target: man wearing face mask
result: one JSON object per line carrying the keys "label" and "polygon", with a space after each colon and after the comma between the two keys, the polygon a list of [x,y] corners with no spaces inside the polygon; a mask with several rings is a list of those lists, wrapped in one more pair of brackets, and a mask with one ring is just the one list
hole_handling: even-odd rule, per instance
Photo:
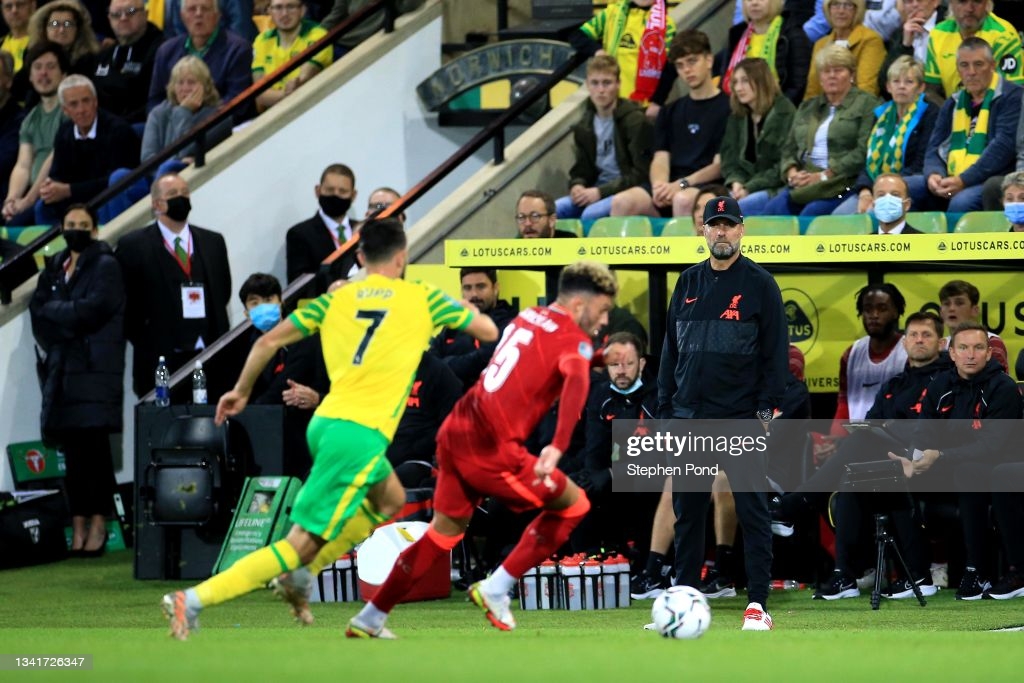
{"label": "man wearing face mask", "polygon": [[885,173],[877,177],[872,189],[873,203],[872,210],[879,223],[876,233],[880,235],[901,234],[923,234],[919,231],[906,222],[906,214],[912,205],[907,184],[902,176],[890,173]]}
{"label": "man wearing face mask", "polygon": [[191,208],[189,188],[185,180],[175,174],[168,174],[156,179],[151,188],[151,199],[156,221],[143,229],[132,232],[120,239],[115,253],[122,267],[127,295],[124,331],[134,350],[133,388],[137,396],[142,397],[154,387],[154,371],[159,357],[164,356],[172,374],[229,329],[227,309],[231,291],[230,269],[224,238],[220,233],[189,224],[188,219]]}
{"label": "man wearing face mask", "polygon": [[[323,260],[352,237],[354,227],[347,214],[357,195],[354,173],[350,167],[339,163],[330,165],[323,171],[319,184],[314,186],[319,208],[314,216],[291,227],[286,235],[286,260],[287,278],[290,283],[303,273],[317,273]],[[354,247],[331,265],[331,279],[347,278],[358,270]]]}
{"label": "man wearing face mask", "polygon": [[[313,413],[329,389],[329,382],[321,348],[319,334],[314,334],[291,345],[281,348],[260,374],[253,389],[253,404],[286,406],[283,429],[286,458],[283,474],[305,479],[312,464],[305,433]],[[282,288],[276,277],[263,273],[253,273],[241,286],[239,295],[253,328],[250,337],[250,347],[266,332],[273,328],[282,318]]]}

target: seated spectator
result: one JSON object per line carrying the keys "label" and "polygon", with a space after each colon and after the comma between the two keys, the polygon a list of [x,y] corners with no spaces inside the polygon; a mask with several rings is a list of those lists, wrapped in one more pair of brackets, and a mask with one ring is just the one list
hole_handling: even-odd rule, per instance
{"label": "seated spectator", "polygon": [[167,39],[157,51],[147,106],[150,111],[164,100],[172,67],[186,54],[200,57],[209,67],[215,86],[224,101],[230,101],[251,84],[252,44],[232,32],[217,26],[221,15],[216,0],[183,0],[180,13],[188,33]]}
{"label": "seated spectator", "polygon": [[1017,172],[1006,175],[1001,182],[1002,202],[1004,214],[1011,225],[1010,232],[1024,232],[1024,172]]}
{"label": "seated spectator", "polygon": [[989,46],[995,65],[1006,80],[1022,83],[1022,63],[1024,55],[1018,29],[991,12],[992,5],[991,1],[969,0],[949,0],[949,18],[938,23],[929,35],[928,50],[925,72],[925,79],[929,87],[939,101],[953,96],[961,87],[963,75],[960,71],[958,50],[963,41],[972,37],[984,40]]}
{"label": "seated spectator", "polygon": [[[614,58],[620,67],[620,83],[619,96],[646,105],[654,92],[664,63],[662,57],[672,43],[676,32],[676,27],[672,18],[666,13],[662,27],[649,26],[654,0],[615,0],[570,35],[569,42],[576,50],[590,57],[603,53]],[[656,72],[652,75],[646,74],[639,78],[641,64]],[[653,47],[649,52],[642,46],[653,35],[657,39],[647,43]]]}
{"label": "seated spectator", "polygon": [[974,37],[963,41],[957,51],[959,57],[956,64],[965,87],[943,104],[929,142],[924,164],[924,178],[913,178],[908,181],[914,193],[914,183],[924,182],[932,196],[931,203],[941,209],[957,214],[982,208],[983,183],[993,176],[1003,176],[1013,170],[1016,156],[1015,138],[1020,117],[1022,88],[1004,78],[997,71],[991,48],[984,40]]}
{"label": "seated spectator", "polygon": [[[118,168],[135,166],[139,153],[139,140],[130,126],[123,120],[99,108],[94,85],[84,76],[75,74],[65,78],[58,88],[58,97],[68,120],[60,125],[55,136],[52,161],[48,176],[40,187],[40,199],[35,204],[36,224],[53,224],[70,203],[86,203],[106,188],[111,174]],[[103,206],[100,211],[101,223],[107,222],[114,216]]]}
{"label": "seated spectator", "polygon": [[[893,100],[875,108],[876,121],[867,143],[866,164],[854,184],[855,194],[847,198],[833,213],[839,214],[866,213],[873,204],[872,184],[882,173],[893,173],[908,177],[921,175],[926,149],[939,109],[926,100],[924,94],[923,66],[909,57],[899,57],[890,67],[886,88]],[[911,198],[916,206],[924,206],[928,200],[927,190],[921,182],[915,182]]]}
{"label": "seated spectator", "polygon": [[570,171],[569,194],[556,200],[557,217],[591,220],[610,215],[613,194],[643,183],[651,162],[652,128],[643,111],[635,102],[619,97],[619,65],[609,55],[599,55],[588,61],[586,81],[589,97],[579,122],[573,127],[574,163]]}
{"label": "seated spectator", "polygon": [[[971,283],[963,280],[952,280],[943,285],[938,294],[941,318],[950,334],[963,322],[980,323],[980,293],[978,288]],[[988,330],[988,343],[992,358],[1008,373],[1008,353],[1005,342],[996,334]],[[948,349],[951,337],[947,336],[942,340],[941,347],[944,350]]]}
{"label": "seated spectator", "polygon": [[[315,410],[329,389],[329,381],[320,346],[320,334],[314,334],[280,350],[259,376],[253,388],[250,404],[285,405],[283,434],[286,457],[282,474],[305,479],[311,466],[311,458],[305,436],[306,430]],[[279,281],[270,274],[254,273],[241,286],[239,293],[247,317],[253,325],[249,341],[251,346],[260,336],[274,327],[282,318],[282,289]]]}
{"label": "seated spectator", "polygon": [[[370,18],[364,21],[338,41],[336,54],[340,57],[353,49],[361,42],[382,29],[384,24],[384,10],[380,9],[372,14]],[[320,23],[328,32],[353,14],[369,4],[371,0],[333,0],[333,4],[327,0],[325,4],[330,9]],[[425,0],[394,0],[394,7],[397,15],[414,11],[423,5]]]}
{"label": "seated spectator", "polygon": [[0,5],[4,22],[9,30],[0,43],[0,50],[8,53],[14,58],[14,73],[21,71],[23,64],[23,60],[30,38],[28,29],[30,18],[36,10],[36,0],[6,0]]}
{"label": "seated spectator", "polygon": [[[753,58],[760,58],[768,64],[771,74],[778,83],[782,93],[796,106],[802,101],[807,84],[809,66],[811,59],[811,45],[802,28],[801,22],[793,20],[791,12],[783,10],[783,0],[743,0],[744,20],[730,28],[727,46],[716,57],[715,73],[722,76],[721,84],[724,92],[730,95],[734,71],[742,61]],[[673,70],[664,70],[662,79]]]}
{"label": "seated spectator", "polygon": [[[274,27],[258,35],[253,44],[252,80],[256,82],[275,71],[291,59],[305,50],[326,35],[326,30],[310,19],[305,18],[306,8],[301,0],[272,0],[268,7]],[[257,109],[262,112],[277,103],[331,64],[333,60],[333,50],[329,48],[321,52],[257,97]]]}
{"label": "seated spectator", "polygon": [[824,0],[824,12],[833,30],[814,44],[805,97],[805,102],[823,93],[823,83],[819,76],[818,55],[830,45],[835,44],[848,48],[854,58],[851,73],[859,90],[878,96],[877,74],[885,58],[886,52],[882,39],[877,33],[863,25],[865,10],[865,0]]}
{"label": "seated spectator", "polygon": [[868,206],[878,221],[877,235],[900,234],[921,234],[920,230],[916,229],[907,222],[906,215],[912,204],[906,180],[900,175],[889,173],[883,173],[877,177],[871,190],[870,202]]}
{"label": "seated spectator", "polygon": [[[890,40],[902,23],[899,14],[896,10],[899,4],[896,0],[867,0],[863,24],[868,28],[876,32],[886,43]],[[805,33],[813,43],[828,34],[831,28],[826,15],[822,0],[788,0],[787,7],[795,14],[799,13],[799,18],[808,18],[803,25]]]}
{"label": "seated spectator", "polygon": [[721,149],[722,171],[729,194],[738,201],[744,214],[756,214],[783,185],[779,172],[783,144],[793,124],[797,108],[782,94],[772,73],[763,59],[749,58],[738,62],[732,72],[730,103],[732,114],[728,119]]}
{"label": "seated spectator", "polygon": [[117,42],[99,53],[96,67],[92,74],[92,79],[105,109],[131,123],[144,123],[146,119],[146,104],[154,66],[156,52],[163,41],[163,33],[146,19],[145,0],[111,0],[107,13]]}
{"label": "seated spectator", "polygon": [[58,87],[69,67],[69,61],[64,49],[55,43],[44,41],[27,50],[25,58],[26,72],[39,103],[30,109],[22,122],[19,132],[18,158],[10,174],[2,212],[5,224],[11,226],[23,226],[35,224],[34,206],[39,197],[39,190],[49,173],[53,143],[58,127],[65,118],[58,97]]}
{"label": "seated spectator", "polygon": [[[253,19],[255,13],[253,0],[215,0],[215,6],[220,15],[218,25],[222,30],[229,31],[251,43],[257,34]],[[182,11],[183,0],[163,0],[163,2],[149,2],[149,20],[162,29],[167,39],[188,34],[187,22]]]}
{"label": "seated spectator", "polygon": [[725,185],[714,183],[703,185],[698,195],[693,208],[692,215],[695,236],[704,238],[703,219],[704,209],[706,205],[712,198],[720,196],[727,196],[729,192]]}
{"label": "seated spectator", "polygon": [[[903,0],[897,5],[902,28],[899,39],[892,40],[882,69],[878,75],[880,92],[885,98],[889,67],[901,56],[911,57],[922,65],[927,63],[928,43],[931,30],[945,18],[946,8],[940,4],[940,0]],[[937,105],[941,105],[941,98],[934,97]]]}
{"label": "seated spectator", "polygon": [[32,16],[29,27],[29,46],[33,45],[45,39],[58,44],[67,51],[70,62],[70,73],[88,75],[95,73],[96,58],[99,52],[99,44],[93,31],[91,17],[89,13],[78,0],[54,0],[39,8]]}
{"label": "seated spectator", "polygon": [[849,194],[857,176],[864,167],[866,146],[874,120],[873,111],[878,103],[878,99],[854,86],[855,62],[852,53],[841,45],[829,45],[817,53],[817,70],[824,92],[802,104],[797,111],[792,129],[783,147],[780,168],[787,187],[762,207],[764,215],[794,215],[813,216],[831,213]]}
{"label": "seated spectator", "polygon": [[620,192],[613,196],[611,215],[685,216],[690,214],[701,185],[719,180],[721,176],[719,151],[729,113],[729,98],[717,88],[711,76],[713,57],[708,37],[700,31],[686,30],[677,35],[669,52],[669,61],[690,88],[689,94],[676,100],[659,112],[655,125],[654,155],[649,170],[649,182]]}
{"label": "seated spectator", "polygon": [[14,58],[8,53],[0,51],[0,194],[6,198],[8,191],[7,183],[18,159],[19,153],[19,141],[20,129],[25,113],[12,96],[11,89],[14,73]]}
{"label": "seated spectator", "polygon": [[[476,381],[489,362],[498,341],[483,343],[463,331],[444,328],[432,341],[430,351],[444,362],[462,383],[462,391],[468,390]],[[479,268],[463,268],[460,272],[462,298],[476,306],[479,312],[487,315],[492,319],[499,330],[503,330],[518,314],[519,310],[500,297],[500,290],[495,269]]]}
{"label": "seated spectator", "polygon": [[527,190],[522,193],[517,201],[514,217],[517,225],[520,238],[576,238],[575,233],[555,228],[557,218],[554,198],[544,192],[537,190]]}

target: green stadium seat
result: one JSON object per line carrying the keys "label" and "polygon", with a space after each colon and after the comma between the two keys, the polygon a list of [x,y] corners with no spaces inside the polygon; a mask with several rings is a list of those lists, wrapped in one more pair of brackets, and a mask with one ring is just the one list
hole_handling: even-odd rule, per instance
{"label": "green stadium seat", "polygon": [[745,234],[753,236],[799,236],[799,220],[793,216],[752,216],[744,220]]}
{"label": "green stadium seat", "polygon": [[948,232],[948,227],[945,213],[941,212],[908,212],[906,216],[907,223],[922,232],[936,234],[943,234]]}
{"label": "green stadium seat", "polygon": [[680,216],[669,219],[663,226],[659,236],[666,237],[683,237],[694,236],[694,222],[692,217]]}
{"label": "green stadium seat", "polygon": [[597,219],[591,227],[588,237],[653,237],[653,230],[649,218],[642,216],[622,216],[620,217],[606,217]]}
{"label": "green stadium seat", "polygon": [[866,214],[854,214],[850,215],[825,215],[814,218],[808,226],[805,234],[818,236],[829,235],[852,235],[869,234],[875,230],[870,216]]}
{"label": "green stadium seat", "polygon": [[958,233],[975,233],[1008,232],[1010,225],[1003,212],[992,211],[988,212],[966,212],[957,222],[953,232]]}
{"label": "green stadium seat", "polygon": [[556,222],[556,230],[562,230],[573,233],[578,237],[583,237],[584,232],[582,222],[578,219],[558,219]]}

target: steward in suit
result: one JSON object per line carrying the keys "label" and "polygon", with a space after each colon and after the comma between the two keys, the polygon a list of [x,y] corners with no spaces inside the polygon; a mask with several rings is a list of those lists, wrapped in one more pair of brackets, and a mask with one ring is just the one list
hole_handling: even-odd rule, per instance
{"label": "steward in suit", "polygon": [[154,371],[160,355],[165,356],[170,372],[174,372],[229,329],[227,307],[231,294],[231,279],[225,241],[220,233],[187,224],[190,207],[188,184],[179,175],[169,174],[158,179],[153,185],[151,193],[153,209],[158,218],[155,223],[125,236],[118,243],[116,255],[123,269],[127,301],[125,319],[125,336],[134,346],[133,390],[140,398],[154,387]]}

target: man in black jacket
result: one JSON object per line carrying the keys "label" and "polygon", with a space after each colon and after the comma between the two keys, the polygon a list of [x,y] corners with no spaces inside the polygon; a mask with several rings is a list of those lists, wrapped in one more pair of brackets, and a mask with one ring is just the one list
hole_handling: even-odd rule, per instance
{"label": "man in black jacket", "polygon": [[[445,328],[432,342],[431,351],[450,368],[462,383],[464,392],[469,389],[489,362],[497,343],[481,343],[466,333]],[[499,330],[503,330],[519,311],[505,300],[499,298],[500,293],[496,270],[492,268],[469,268],[460,269],[462,297],[476,306],[479,312],[490,316]]]}
{"label": "man in black jacket", "polygon": [[[708,201],[703,218],[705,236],[711,257],[681,273],[670,303],[659,376],[659,418],[748,420],[765,435],[754,419],[759,419],[767,428],[783,398],[788,360],[788,329],[779,287],[771,275],[739,252],[745,226],[736,200],[722,196]],[[744,615],[743,630],[771,630],[773,623],[765,608],[769,591],[772,545],[769,514],[765,493],[767,475],[764,453],[748,451],[739,456],[697,463],[701,465],[720,465],[730,481],[743,534],[750,603]],[[713,475],[687,480],[686,492],[675,492],[677,585],[698,586],[704,555],[705,521]],[[698,491],[695,483],[706,484],[707,492]]]}
{"label": "man in black jacket", "polygon": [[179,175],[169,174],[155,180],[151,190],[152,207],[157,219],[153,224],[121,237],[115,254],[122,267],[127,297],[125,315],[125,336],[133,345],[133,389],[140,398],[154,387],[154,372],[159,357],[164,356],[172,373],[229,330],[227,306],[231,296],[231,277],[225,241],[220,233],[189,224],[188,217],[191,207],[189,186]]}
{"label": "man in black jacket", "polygon": [[1012,443],[1020,437],[1019,422],[1022,416],[1021,396],[1016,384],[991,356],[987,330],[978,323],[965,320],[952,333],[949,354],[956,368],[940,374],[929,384],[921,402],[921,412],[912,437],[912,459],[890,452],[889,457],[902,463],[905,475],[914,478],[925,475],[921,482],[912,484],[918,489],[927,486],[929,490],[956,491],[966,550],[966,569],[955,598],[965,600],[979,600],[991,586],[989,579],[994,568],[989,565],[988,509],[991,497],[989,485],[992,470],[999,464],[1022,459]]}
{"label": "man in black jacket", "polygon": [[146,107],[156,52],[163,40],[163,34],[159,28],[147,20],[147,14],[144,0],[111,0],[107,12],[116,42],[99,53],[93,80],[104,108],[131,123],[143,124],[146,120]]}

